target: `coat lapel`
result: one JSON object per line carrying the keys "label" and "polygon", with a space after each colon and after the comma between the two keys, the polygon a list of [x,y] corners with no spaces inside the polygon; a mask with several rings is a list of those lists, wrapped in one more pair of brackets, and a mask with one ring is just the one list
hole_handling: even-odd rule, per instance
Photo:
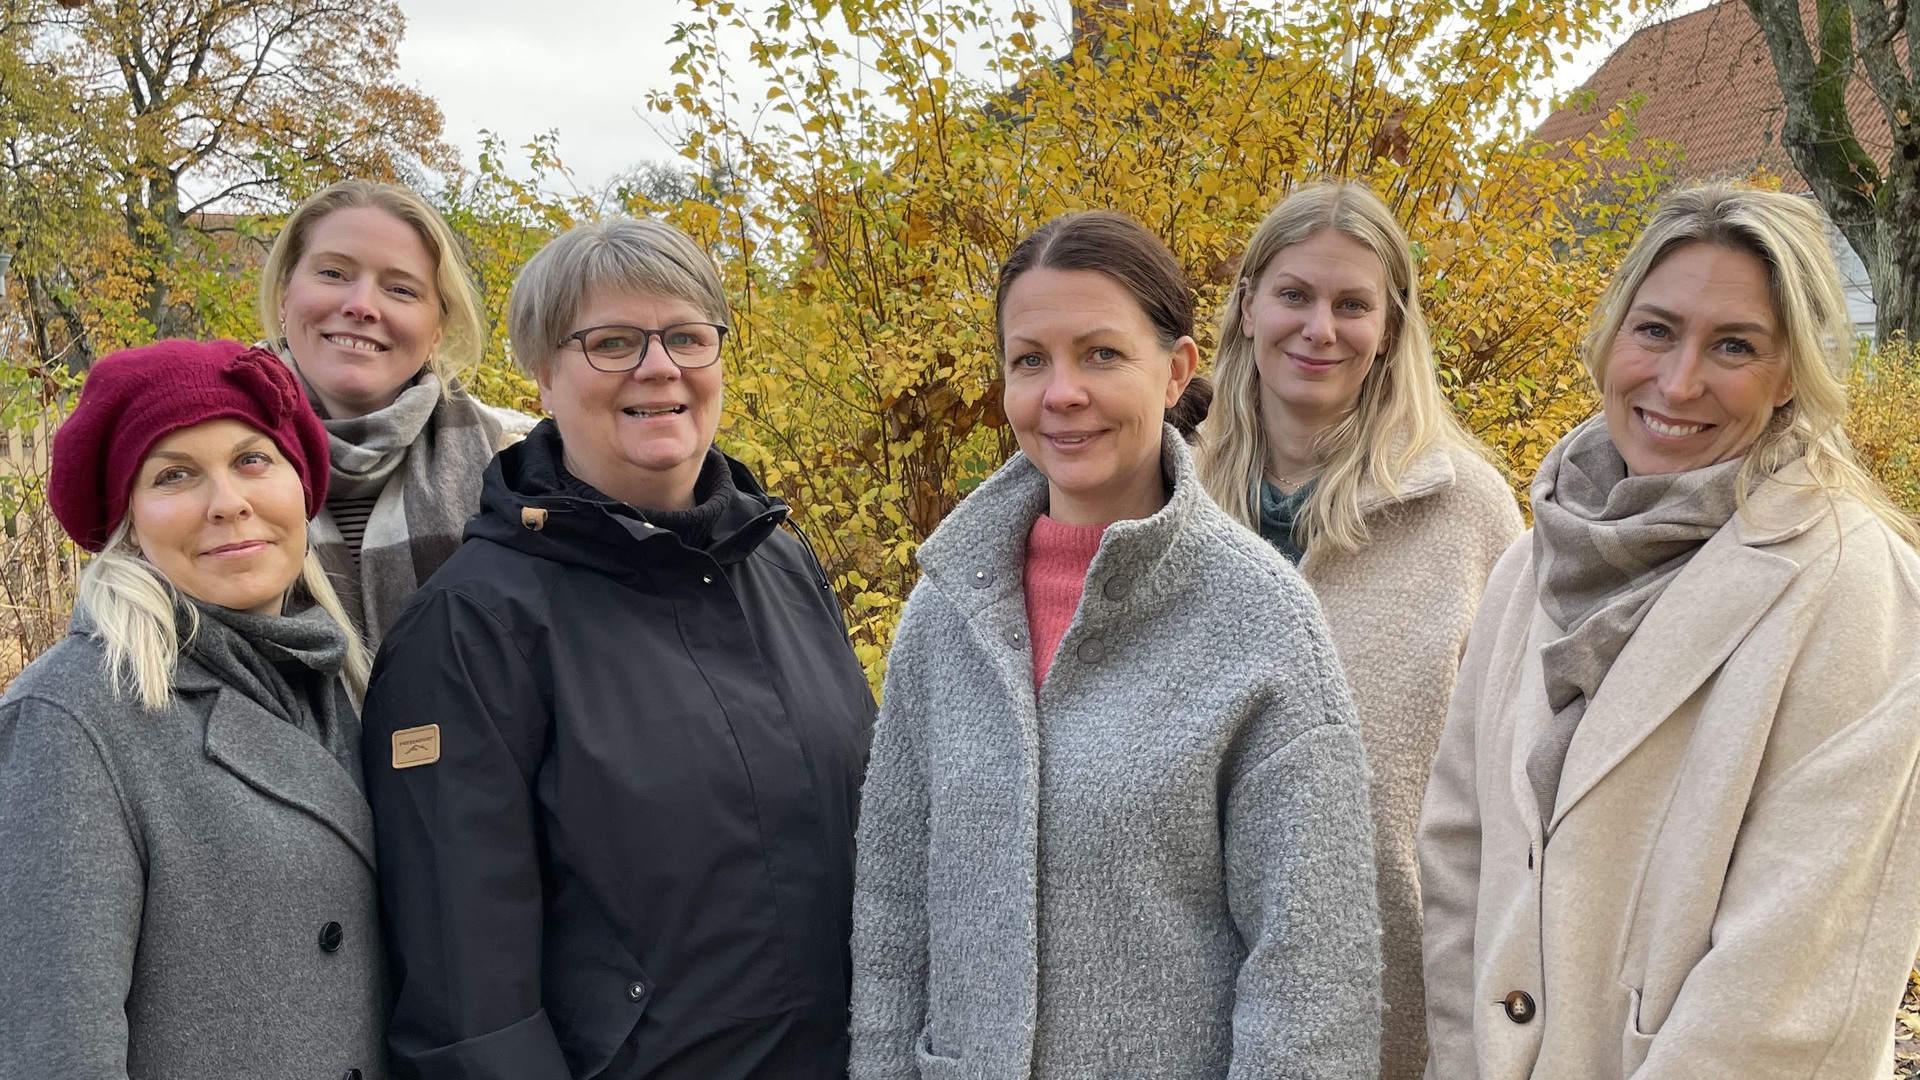
{"label": "coat lapel", "polygon": [[1739,529],[1728,528],[1711,539],[1670,584],[1610,668],[1573,737],[1564,765],[1549,834],[1572,808],[1716,672],[1785,589],[1800,568],[1794,562],[1742,542]]}
{"label": "coat lapel", "polygon": [[205,741],[207,757],[265,795],[311,815],[332,829],[372,868],[375,863],[371,814],[366,798],[347,771],[316,741],[290,724],[270,716],[234,689],[214,688]]}

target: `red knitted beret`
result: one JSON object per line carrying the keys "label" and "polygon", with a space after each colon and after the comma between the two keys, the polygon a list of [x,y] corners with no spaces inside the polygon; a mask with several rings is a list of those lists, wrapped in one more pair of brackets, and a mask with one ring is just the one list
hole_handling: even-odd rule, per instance
{"label": "red knitted beret", "polygon": [[132,486],[142,462],[157,442],[175,431],[214,419],[233,418],[270,436],[301,477],[309,520],[324,505],[330,468],[326,429],[306,401],[293,373],[274,354],[231,341],[164,340],[144,347],[117,352],[95,362],[83,385],[76,408],[54,433],[48,496],[54,515],[66,532],[85,550],[98,552],[127,512]]}

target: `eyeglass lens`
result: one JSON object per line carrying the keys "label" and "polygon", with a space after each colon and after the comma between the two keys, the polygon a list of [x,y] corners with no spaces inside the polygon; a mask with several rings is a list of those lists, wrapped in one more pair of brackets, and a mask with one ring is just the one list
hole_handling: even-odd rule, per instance
{"label": "eyeglass lens", "polygon": [[584,332],[578,339],[590,363],[597,369],[608,371],[629,370],[637,365],[654,335],[658,335],[670,358],[681,367],[696,368],[710,365],[719,355],[724,328],[708,323],[681,323],[654,330],[628,326],[602,326]]}

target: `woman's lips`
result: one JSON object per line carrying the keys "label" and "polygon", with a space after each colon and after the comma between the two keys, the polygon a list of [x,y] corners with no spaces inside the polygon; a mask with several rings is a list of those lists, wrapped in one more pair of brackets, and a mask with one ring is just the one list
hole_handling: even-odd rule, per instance
{"label": "woman's lips", "polygon": [[265,540],[248,540],[222,545],[206,552],[207,556],[215,558],[243,558],[264,550],[271,545]]}
{"label": "woman's lips", "polygon": [[1650,433],[1659,438],[1670,440],[1682,440],[1702,432],[1715,425],[1700,422],[1686,421],[1670,418],[1636,407],[1634,413]]}
{"label": "woman's lips", "polygon": [[1291,361],[1304,370],[1313,373],[1325,372],[1337,366],[1344,361],[1339,358],[1314,358],[1290,352],[1286,354]]}

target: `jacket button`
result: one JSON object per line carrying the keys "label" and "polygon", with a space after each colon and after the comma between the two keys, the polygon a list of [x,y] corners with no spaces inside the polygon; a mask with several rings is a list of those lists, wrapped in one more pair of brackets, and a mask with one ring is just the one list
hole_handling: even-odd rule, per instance
{"label": "jacket button", "polygon": [[975,571],[972,577],[972,585],[976,588],[985,588],[990,586],[992,582],[992,574],[985,570]]}
{"label": "jacket button", "polygon": [[710,575],[703,575],[702,580],[703,584],[712,584],[713,580]]}
{"label": "jacket button", "polygon": [[363,1080],[363,1074],[361,1070],[357,1068],[349,1068],[343,1075],[342,1080]]}
{"label": "jacket button", "polygon": [[627,989],[627,996],[633,1001],[641,1001],[646,995],[646,988],[643,983],[637,981],[630,983]]}
{"label": "jacket button", "polygon": [[1536,1015],[1535,1001],[1525,991],[1515,990],[1507,995],[1503,1002],[1506,1014],[1511,1021],[1517,1024],[1525,1024],[1531,1021]]}
{"label": "jacket button", "polygon": [[1007,639],[1009,643],[1014,646],[1018,646],[1022,644],[1023,636],[1019,631],[1015,630],[1007,632]]}
{"label": "jacket button", "polygon": [[340,923],[333,921],[329,921],[320,928],[318,936],[318,946],[322,951],[330,953],[337,951],[341,946],[343,939],[343,929]]}
{"label": "jacket button", "polygon": [[1124,600],[1131,592],[1133,585],[1132,580],[1124,575],[1116,575],[1109,578],[1103,586],[1103,592],[1107,599],[1114,601]]}
{"label": "jacket button", "polygon": [[1106,653],[1106,646],[1099,637],[1089,637],[1081,642],[1076,649],[1077,658],[1085,663],[1091,664],[1096,663],[1102,659]]}

